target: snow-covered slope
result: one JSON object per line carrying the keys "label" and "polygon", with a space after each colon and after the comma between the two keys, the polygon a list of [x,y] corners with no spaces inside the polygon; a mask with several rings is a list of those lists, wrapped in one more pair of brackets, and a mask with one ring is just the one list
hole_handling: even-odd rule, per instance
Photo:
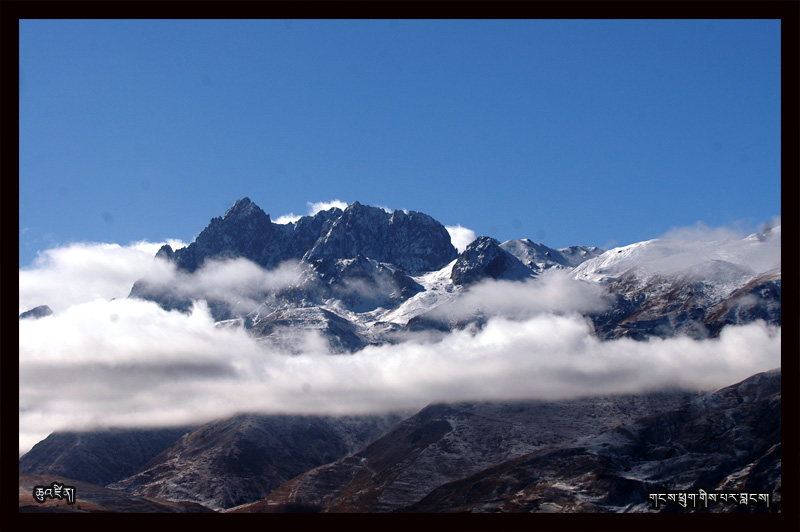
{"label": "snow-covered slope", "polygon": [[527,266],[537,273],[550,268],[573,268],[584,262],[601,254],[602,250],[596,247],[576,246],[555,250],[540,243],[536,243],[527,238],[520,240],[509,240],[499,246],[514,256]]}
{"label": "snow-covered slope", "polygon": [[748,311],[725,318],[725,323],[746,323],[755,319],[764,319],[770,323],[780,324],[780,291],[781,253],[780,226],[766,235],[754,234],[742,239],[699,242],[655,239],[610,250],[576,267],[571,274],[574,279],[602,284],[612,298],[607,311],[592,316],[598,334],[605,339],[627,336],[643,340],[652,335],[666,337],[681,333],[697,338],[717,335],[720,330],[718,309],[728,309],[745,302],[748,306]]}
{"label": "snow-covered slope", "polygon": [[[638,277],[645,279],[656,276],[668,277],[689,276],[695,279],[717,282],[730,292],[739,286],[744,275],[753,277],[764,272],[780,268],[781,250],[780,226],[765,236],[757,233],[740,240],[699,241],[695,242],[675,240],[653,239],[610,250],[577,266],[573,271],[573,276],[577,279],[603,283],[635,270]],[[738,275],[730,275],[731,270],[736,271]],[[713,264],[713,268],[706,267]]]}
{"label": "snow-covered slope", "polygon": [[378,316],[375,321],[391,323],[404,326],[413,318],[429,311],[448,301],[455,299],[463,288],[454,284],[451,278],[452,269],[456,261],[454,260],[439,270],[429,272],[411,277],[424,289],[396,307],[388,310]]}

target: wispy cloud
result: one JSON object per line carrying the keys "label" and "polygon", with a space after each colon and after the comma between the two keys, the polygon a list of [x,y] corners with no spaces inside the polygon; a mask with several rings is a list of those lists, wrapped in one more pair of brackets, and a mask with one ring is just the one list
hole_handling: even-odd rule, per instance
{"label": "wispy cloud", "polygon": [[326,202],[308,202],[309,209],[307,214],[312,215],[324,210],[328,210],[335,207],[343,210],[347,208],[348,204],[338,199],[334,199],[334,200]]}
{"label": "wispy cloud", "polygon": [[284,225],[290,223],[294,223],[302,217],[301,215],[295,215],[293,212],[288,214],[282,215],[277,218],[273,220],[274,223]]}
{"label": "wispy cloud", "polygon": [[770,227],[774,227],[780,225],[780,216],[776,216],[771,218],[767,224],[762,224],[761,228],[750,227],[743,223],[737,223],[730,226],[724,226],[712,227],[701,221],[699,221],[692,226],[680,227],[673,227],[666,233],[659,238],[664,239],[694,242],[705,242],[742,239],[750,234],[763,231]]}
{"label": "wispy cloud", "polygon": [[662,238],[613,249],[578,266],[574,272],[577,277],[589,279],[613,278],[633,269],[644,275],[670,275],[689,276],[703,280],[715,278],[720,284],[731,283],[737,278],[781,268],[781,232],[774,230],[766,236],[755,234],[742,237],[742,233],[729,228],[710,228],[700,223],[693,227],[673,230]]}
{"label": "wispy cloud", "polygon": [[[307,202],[308,208],[307,214],[312,216],[321,211],[328,210],[335,207],[343,210],[347,208],[348,204],[338,199],[335,199],[330,201],[314,202]],[[278,224],[282,224],[293,223],[300,219],[303,216],[292,213],[281,215],[273,221]]]}
{"label": "wispy cloud", "polygon": [[576,280],[570,276],[569,272],[561,270],[550,270],[541,274],[537,280],[521,282],[487,279],[482,281],[466,290],[461,296],[435,308],[429,313],[432,317],[455,322],[469,320],[477,315],[490,316],[500,316],[511,319],[526,319],[541,313],[563,314],[580,313],[603,310],[608,304],[605,298],[605,291],[597,284]]}
{"label": "wispy cloud", "polygon": [[218,303],[224,303],[240,312],[247,313],[257,308],[263,301],[267,294],[297,284],[304,270],[297,261],[287,261],[270,270],[266,270],[249,260],[242,258],[221,260],[208,260],[195,272],[190,273],[177,269],[172,262],[161,260],[154,260],[142,278],[143,288],[148,295],[157,295],[176,300],[202,300]]}
{"label": "wispy cloud", "polygon": [[449,234],[453,245],[459,253],[463,252],[470,243],[475,240],[476,236],[475,232],[460,225],[453,226],[447,226],[445,227]]}
{"label": "wispy cloud", "polygon": [[770,218],[761,228],[761,232],[768,233],[776,228],[781,226],[781,215],[777,215]]}
{"label": "wispy cloud", "polygon": [[554,399],[595,394],[632,393],[678,386],[711,390],[780,365],[780,330],[758,323],[725,329],[719,339],[696,341],[684,337],[638,342],[626,339],[602,343],[593,336],[590,323],[578,316],[543,313],[522,321],[493,317],[481,330],[459,330],[437,338],[413,336],[395,345],[370,346],[352,355],[332,356],[325,339],[315,332],[303,332],[303,354],[293,356],[259,343],[240,329],[217,329],[203,304],[197,305],[191,313],[166,312],[152,303],[138,300],[94,301],[74,306],[59,315],[20,322],[20,452],[54,430],[110,426],[162,426],[201,422],[243,411],[274,413],[361,413],[384,410],[418,408],[435,401],[538,399]]}

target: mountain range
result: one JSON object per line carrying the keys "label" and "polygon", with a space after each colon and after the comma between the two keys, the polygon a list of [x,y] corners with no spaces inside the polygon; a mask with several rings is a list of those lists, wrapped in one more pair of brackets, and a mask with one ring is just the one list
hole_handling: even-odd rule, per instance
{"label": "mountain range", "polygon": [[768,235],[754,234],[744,239],[711,243],[656,239],[606,251],[595,247],[575,246],[556,250],[527,239],[500,242],[486,235],[477,238],[458,254],[444,226],[426,214],[366,206],[356,202],[344,209],[332,208],[287,224],[277,224],[247,197],[235,202],[222,218],[216,218],[186,247],[174,251],[166,244],[156,256],[171,263],[179,273],[188,274],[225,259],[244,259],[269,270],[284,265],[292,279],[279,287],[258,288],[236,301],[188,287],[177,290],[171,282],[146,276],[135,283],[129,296],[155,301],[166,309],[188,310],[195,299],[205,299],[219,325],[246,327],[253,336],[291,348],[286,327],[320,330],[338,353],[354,352],[368,345],[390,341],[394,333],[412,330],[449,330],[482,321],[479,315],[449,319],[441,317],[442,310],[477,283],[488,280],[524,282],[558,269],[572,278],[603,287],[607,304],[604,309],[585,313],[602,339],[625,337],[640,339],[686,334],[694,338],[716,337],[725,325],[747,323],[758,319],[780,325],[780,227],[773,228]]}
{"label": "mountain range", "polygon": [[[120,429],[53,433],[19,459],[20,485],[36,475],[95,484],[99,493],[113,492],[160,502],[147,511],[177,511],[164,500],[195,504],[209,510],[253,513],[294,511],[327,512],[646,512],[647,493],[657,489],[747,489],[769,491],[780,508],[780,371],[776,369],[710,394],[681,390],[633,395],[594,396],[571,400],[432,404],[419,411],[343,417],[242,414],[197,426],[159,429]],[[525,239],[502,242],[482,235],[458,252],[446,228],[426,213],[384,210],[355,202],[344,209],[333,208],[281,225],[245,197],[201,231],[195,241],[180,250],[164,245],[154,257],[154,268],[134,284],[128,297],[153,301],[166,310],[189,311],[197,300],[204,300],[217,326],[242,328],[257,341],[293,356],[304,350],[296,332],[316,331],[327,343],[331,354],[345,356],[370,346],[398,342],[411,333],[441,334],[465,328],[481,329],[493,316],[520,317],[508,306],[474,304],[475,294],[495,282],[516,288],[563,278],[596,295],[597,302],[580,310],[599,340],[667,338],[681,335],[695,339],[718,338],[724,327],[761,321],[778,327],[781,323],[780,226],[742,239],[699,242],[657,239],[609,250],[580,246],[556,249]],[[196,280],[203,272],[233,261],[268,273],[242,292],[212,290]],[[30,320],[53,313],[43,306],[19,316]]]}

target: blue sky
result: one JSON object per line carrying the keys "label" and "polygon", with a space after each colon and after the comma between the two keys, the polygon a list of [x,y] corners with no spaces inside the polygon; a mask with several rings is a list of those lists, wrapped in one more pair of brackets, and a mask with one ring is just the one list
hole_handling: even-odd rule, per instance
{"label": "blue sky", "polygon": [[28,20],[20,22],[19,166],[20,268],[29,265],[39,251],[76,242],[190,241],[238,198],[248,196],[275,219],[287,213],[306,214],[309,202],[340,200],[426,212],[446,225],[459,225],[500,239],[530,238],[555,248],[572,245],[617,246],[660,236],[675,228],[703,224],[755,230],[780,212],[781,128],[780,22],[767,20],[685,21],[198,21]]}

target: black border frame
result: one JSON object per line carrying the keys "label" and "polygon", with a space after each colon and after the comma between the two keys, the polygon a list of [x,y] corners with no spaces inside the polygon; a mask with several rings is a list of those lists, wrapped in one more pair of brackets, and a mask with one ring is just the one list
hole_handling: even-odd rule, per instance
{"label": "black border frame", "polygon": [[[794,324],[798,324],[797,304],[799,300],[797,251],[800,238],[798,227],[798,192],[800,132],[800,79],[798,75],[800,64],[800,4],[797,0],[737,1],[585,1],[404,1],[231,1],[67,1],[4,0],[0,3],[1,73],[2,110],[6,118],[2,122],[3,172],[11,176],[16,165],[9,151],[19,144],[11,141],[14,109],[9,88],[14,79],[13,62],[18,62],[18,23],[20,19],[132,18],[151,19],[211,18],[216,19],[262,18],[312,18],[329,19],[352,18],[434,18],[651,19],[781,19],[782,100],[782,226],[792,253],[788,258],[788,276],[781,281],[788,297],[781,310],[788,333],[782,341],[782,514],[416,514],[332,514],[320,515],[280,514],[219,517],[203,514],[74,514],[19,514],[9,473],[16,462],[8,445],[18,437],[18,400],[11,395],[18,386],[18,358],[15,366],[11,344],[3,352],[3,439],[6,443],[0,464],[3,480],[3,502],[16,516],[18,530],[46,527],[80,527],[116,530],[152,528],[175,529],[189,525],[216,526],[233,529],[331,529],[348,528],[374,530],[655,530],[800,530],[800,492],[798,482],[800,450],[798,435],[798,378],[800,374],[800,348]],[[4,287],[18,286],[18,277],[7,264],[3,269]],[[8,233],[19,224],[11,218],[15,211],[9,204],[4,211]],[[5,329],[3,344],[18,340],[18,331]],[[5,305],[1,323],[14,323],[10,304]]]}

